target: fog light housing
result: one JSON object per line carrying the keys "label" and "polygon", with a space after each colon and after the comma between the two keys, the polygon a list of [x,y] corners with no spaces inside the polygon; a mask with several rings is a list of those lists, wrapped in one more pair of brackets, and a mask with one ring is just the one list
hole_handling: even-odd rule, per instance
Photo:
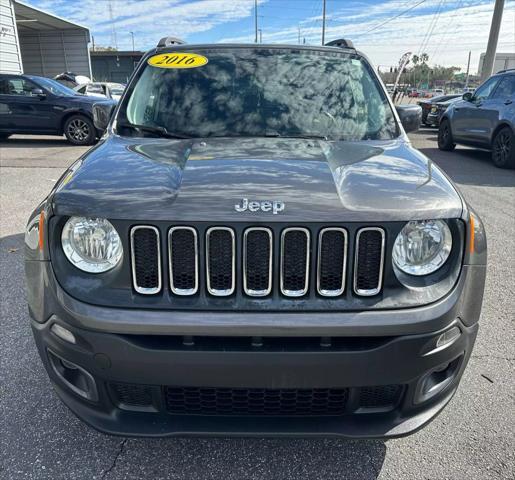
{"label": "fog light housing", "polygon": [[463,354],[451,361],[440,365],[434,368],[420,379],[417,388],[414,400],[415,403],[418,404],[426,401],[440,393],[453,383],[458,374],[463,356]]}
{"label": "fog light housing", "polygon": [[58,324],[54,323],[51,328],[52,333],[53,333],[58,337],[67,342],[72,344],[76,344],[77,342],[75,336],[72,332]]}
{"label": "fog light housing", "polygon": [[83,368],[68,360],[66,360],[49,349],[47,349],[48,359],[55,374],[65,386],[76,394],[85,399],[96,402],[98,399],[98,391],[93,376]]}

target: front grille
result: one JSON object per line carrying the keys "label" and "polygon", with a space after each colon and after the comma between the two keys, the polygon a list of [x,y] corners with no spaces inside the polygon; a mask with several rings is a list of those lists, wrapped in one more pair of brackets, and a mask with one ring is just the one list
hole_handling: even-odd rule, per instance
{"label": "front grille", "polygon": [[402,391],[402,385],[387,385],[385,386],[380,386],[364,387],[360,389],[359,404],[361,408],[390,408],[395,406],[400,399]]}
{"label": "front grille", "polygon": [[233,293],[235,286],[235,237],[232,229],[224,227],[213,227],[208,230],[206,234],[206,251],[207,273],[207,287],[210,294],[217,296],[227,296]]}
{"label": "front grille", "polygon": [[181,295],[191,295],[196,293],[198,289],[198,242],[196,230],[191,227],[172,227],[169,232],[169,246],[170,286],[171,290],[174,294]]}
{"label": "front grille", "polygon": [[381,291],[384,259],[385,234],[383,229],[374,227],[367,227],[358,231],[356,239],[355,267],[354,278],[354,290],[358,295],[367,296],[372,296],[377,294]]}
{"label": "front grille", "polygon": [[161,263],[159,230],[155,227],[149,226],[137,226],[132,228],[131,233],[131,253],[132,265],[133,285],[136,292],[144,294],[157,294],[161,289]]}
{"label": "front grille", "polygon": [[305,295],[308,289],[309,276],[310,240],[309,230],[302,228],[288,228],[283,231],[281,239],[281,291],[285,296],[292,297],[299,297]]}
{"label": "front grille", "polygon": [[[314,230],[302,227],[277,228],[265,227],[230,228],[225,226],[207,227],[197,229],[190,226],[174,226],[167,229],[167,258],[161,258],[160,243],[160,230],[154,226],[136,226],[131,229],[130,241],[133,286],[136,292],[142,294],[156,294],[162,290],[162,262],[166,262],[169,275],[167,282],[172,295],[187,296],[207,293],[212,296],[227,297],[242,293],[248,297],[287,297],[293,299],[319,296],[318,302],[324,297],[342,298],[346,293],[346,280],[348,268],[353,276],[353,289],[346,295],[371,296],[381,293],[385,253],[385,230],[378,227],[366,227],[351,231],[356,241],[350,241],[347,227],[327,227]],[[236,286],[241,281],[239,292]]]}
{"label": "front grille", "polygon": [[324,296],[337,296],[343,293],[345,286],[345,281],[347,250],[347,234],[346,230],[339,228],[326,228],[321,231],[319,235],[318,252],[318,271],[317,284],[318,292]]}
{"label": "front grille", "polygon": [[260,297],[268,295],[272,287],[272,255],[273,241],[272,232],[265,228],[255,227],[246,229],[244,236],[244,251],[243,255],[244,263],[244,290],[247,295]]}
{"label": "front grille", "polygon": [[297,416],[341,415],[345,412],[348,394],[347,389],[269,389],[247,388],[220,388],[164,387],[167,412],[172,414],[203,415],[214,415]]}

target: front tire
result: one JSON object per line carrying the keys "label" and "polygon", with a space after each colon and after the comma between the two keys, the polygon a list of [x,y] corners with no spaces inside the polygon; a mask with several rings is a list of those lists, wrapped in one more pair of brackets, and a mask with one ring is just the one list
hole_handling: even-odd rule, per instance
{"label": "front tire", "polygon": [[500,168],[515,169],[515,136],[510,127],[503,127],[496,135],[492,143],[492,159],[495,166]]}
{"label": "front tire", "polygon": [[64,125],[64,134],[69,142],[75,145],[90,145],[94,143],[96,138],[96,132],[93,123],[88,117],[79,114],[77,115],[73,115],[67,119]]}
{"label": "front tire", "polygon": [[452,151],[455,149],[456,145],[453,140],[450,123],[448,119],[443,119],[439,126],[438,135],[438,148],[443,151]]}

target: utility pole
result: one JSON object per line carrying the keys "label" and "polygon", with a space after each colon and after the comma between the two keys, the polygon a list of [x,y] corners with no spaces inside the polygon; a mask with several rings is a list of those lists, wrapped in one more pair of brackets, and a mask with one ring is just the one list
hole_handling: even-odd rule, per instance
{"label": "utility pole", "polygon": [[300,25],[298,25],[298,44],[302,43],[301,42],[301,32]]}
{"label": "utility pole", "polygon": [[325,43],[325,35],[326,17],[326,0],[323,0],[323,10],[322,29],[322,47]]}
{"label": "utility pole", "polygon": [[255,0],[255,43],[258,43],[258,22],[257,5],[257,0]]}
{"label": "utility pole", "polygon": [[136,51],[135,50],[134,37],[134,32],[130,31],[132,32],[129,32],[132,38],[132,52]]}
{"label": "utility pole", "polygon": [[470,65],[471,57],[471,51],[469,51],[468,58],[467,69],[466,73],[465,90],[468,86],[469,78]]}
{"label": "utility pole", "polygon": [[259,42],[261,45],[262,41],[262,29],[258,29],[259,33]]}
{"label": "utility pole", "polygon": [[497,46],[504,5],[504,0],[496,0],[492,20],[489,37],[487,48],[482,67],[481,76],[481,82],[492,76]]}

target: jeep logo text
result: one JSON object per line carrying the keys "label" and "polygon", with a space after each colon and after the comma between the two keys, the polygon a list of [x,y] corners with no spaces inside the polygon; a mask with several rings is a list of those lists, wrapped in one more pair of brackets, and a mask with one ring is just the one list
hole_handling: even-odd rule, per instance
{"label": "jeep logo text", "polygon": [[281,201],[250,201],[244,197],[240,204],[236,204],[234,207],[237,212],[243,212],[247,211],[254,212],[260,211],[267,212],[271,212],[275,215],[281,212],[285,209],[285,203]]}

